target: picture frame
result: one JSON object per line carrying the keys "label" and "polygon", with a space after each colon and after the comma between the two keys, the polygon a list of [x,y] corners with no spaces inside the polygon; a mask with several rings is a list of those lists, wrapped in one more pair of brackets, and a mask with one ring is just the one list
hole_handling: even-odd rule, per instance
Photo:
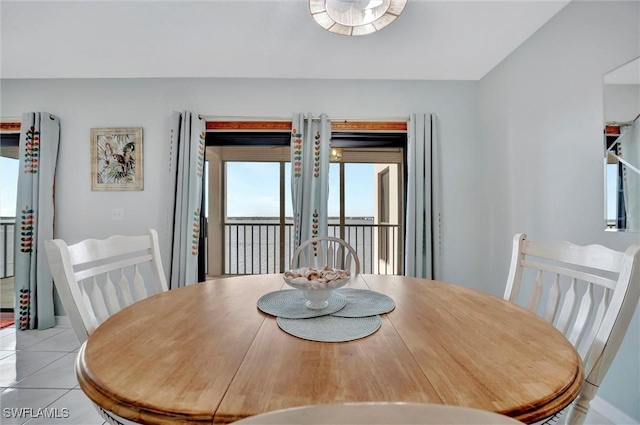
{"label": "picture frame", "polygon": [[130,127],[128,128],[91,128],[91,191],[143,191],[143,136],[141,127]]}

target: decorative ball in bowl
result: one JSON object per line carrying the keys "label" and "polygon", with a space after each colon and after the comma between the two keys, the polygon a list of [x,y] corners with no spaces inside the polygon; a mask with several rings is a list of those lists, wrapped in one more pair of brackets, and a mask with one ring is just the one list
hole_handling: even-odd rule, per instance
{"label": "decorative ball in bowl", "polygon": [[347,284],[350,278],[350,272],[345,270],[337,269],[327,266],[322,269],[311,267],[306,267],[290,270],[284,273],[284,280],[291,287],[302,290],[306,301],[305,305],[311,309],[325,309],[329,304],[328,300],[333,290],[341,287]]}

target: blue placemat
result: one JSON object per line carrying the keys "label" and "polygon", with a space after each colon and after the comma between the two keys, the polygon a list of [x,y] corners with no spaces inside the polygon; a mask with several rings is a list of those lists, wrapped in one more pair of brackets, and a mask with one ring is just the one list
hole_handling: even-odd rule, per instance
{"label": "blue placemat", "polygon": [[268,293],[262,296],[257,303],[257,307],[262,311],[273,316],[291,319],[299,319],[323,316],[336,312],[345,307],[347,301],[345,297],[334,290],[328,300],[329,305],[323,309],[309,309],[305,304],[306,300],[304,297],[302,290],[292,289],[294,290],[281,290]]}
{"label": "blue placemat", "polygon": [[388,296],[371,290],[350,288],[342,288],[335,291],[344,296],[347,300],[346,306],[338,311],[332,314],[333,316],[346,317],[362,317],[388,313],[395,308],[395,302]]}
{"label": "blue placemat", "polygon": [[329,315],[319,317],[304,319],[288,319],[280,317],[276,319],[278,326],[284,331],[296,337],[308,340],[324,342],[344,342],[359,339],[372,334],[380,328],[382,322],[380,316],[371,316],[355,318],[346,318]]}

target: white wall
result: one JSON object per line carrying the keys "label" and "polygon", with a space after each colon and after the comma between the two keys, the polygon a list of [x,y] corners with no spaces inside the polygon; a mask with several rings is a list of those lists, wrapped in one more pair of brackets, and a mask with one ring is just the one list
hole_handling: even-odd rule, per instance
{"label": "white wall", "polygon": [[[603,158],[603,74],[640,55],[640,2],[617,2],[573,1],[484,78],[479,84],[479,137],[477,177],[480,197],[480,224],[484,270],[481,274],[489,292],[501,295],[508,270],[512,236],[518,232],[527,232],[530,238],[548,240],[565,239],[581,244],[598,243],[619,250],[640,242],[639,233],[613,233],[604,231]],[[633,418],[640,420],[640,320],[637,312],[619,353],[598,394]]]}
{"label": "white wall", "polygon": [[605,84],[603,89],[604,103],[604,118],[605,122],[615,121],[620,122],[632,121],[637,117],[640,112],[640,84]]}
{"label": "white wall", "polygon": [[[295,112],[325,112],[332,117],[387,117],[407,116],[413,112],[436,112],[440,118],[443,155],[448,164],[444,169],[444,248],[444,280],[481,288],[482,283],[478,278],[478,254],[469,240],[476,240],[477,229],[475,216],[467,212],[476,210],[477,195],[474,181],[476,84],[469,82],[390,82],[386,81],[193,79],[115,79],[93,80],[68,79],[64,80],[2,80],[1,116],[15,116],[29,110],[48,111],[61,118],[61,138],[57,181],[56,236],[72,243],[88,237],[106,237],[114,233],[139,234],[149,227],[158,229],[166,269],[169,261],[166,202],[171,196],[167,181],[169,146],[169,116],[173,110],[189,110],[204,115],[288,117]],[[90,184],[90,127],[132,127],[143,126],[144,172],[144,192],[92,192]],[[112,208],[123,208],[125,221],[112,221],[111,212]]]}

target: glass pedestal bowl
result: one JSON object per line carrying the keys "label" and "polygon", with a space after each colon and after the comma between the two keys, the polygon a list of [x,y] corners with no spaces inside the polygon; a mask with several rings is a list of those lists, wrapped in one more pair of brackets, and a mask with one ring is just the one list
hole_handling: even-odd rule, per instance
{"label": "glass pedestal bowl", "polygon": [[308,309],[323,309],[327,307],[329,303],[328,301],[334,289],[337,289],[347,284],[350,279],[350,272],[344,270],[327,267],[320,269],[312,267],[304,267],[296,269],[290,270],[284,273],[284,279],[287,284],[292,287],[303,291],[303,295],[306,300],[305,304]]}

